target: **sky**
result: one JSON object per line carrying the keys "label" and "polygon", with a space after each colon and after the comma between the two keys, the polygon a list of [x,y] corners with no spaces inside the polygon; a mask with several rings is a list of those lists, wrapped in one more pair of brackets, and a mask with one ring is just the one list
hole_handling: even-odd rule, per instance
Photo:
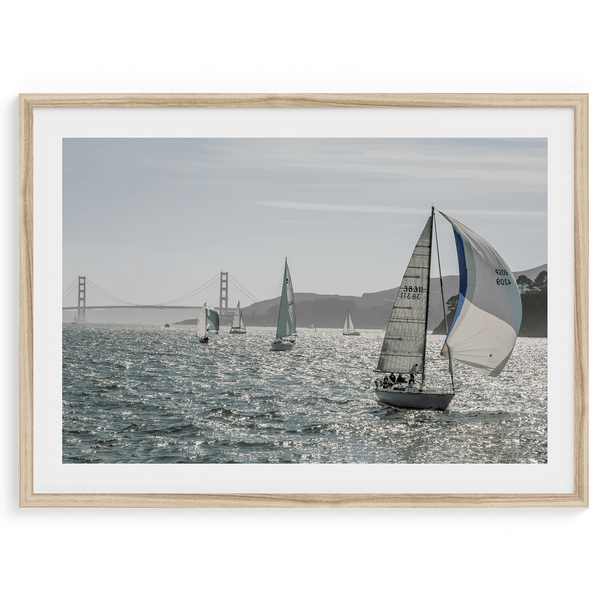
{"label": "sky", "polygon": [[[547,139],[439,139],[357,138],[297,139],[219,139],[63,139],[63,292],[81,275],[117,298],[140,304],[162,303],[184,296],[226,270],[255,298],[262,300],[279,296],[286,256],[295,291],[358,296],[398,286],[415,244],[433,206],[468,226],[490,242],[515,272],[528,269],[547,262]],[[438,218],[442,274],[457,274],[458,268],[451,226],[442,218]],[[242,307],[253,302],[230,285],[230,305],[240,299]],[[108,301],[88,286],[88,305]],[[74,292],[65,299],[64,306],[77,303]]]}

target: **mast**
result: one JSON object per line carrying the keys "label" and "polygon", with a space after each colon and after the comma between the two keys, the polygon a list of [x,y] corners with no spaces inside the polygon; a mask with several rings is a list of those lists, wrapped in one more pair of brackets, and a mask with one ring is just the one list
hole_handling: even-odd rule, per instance
{"label": "mast", "polygon": [[437,230],[437,222],[435,222],[435,230],[436,246],[438,262],[438,268],[440,280],[440,285],[442,305],[442,312],[444,317],[444,321],[446,333],[447,336],[448,330],[447,316],[445,308],[445,299],[443,289],[443,283],[441,269],[441,263],[439,249],[439,244]]}
{"label": "mast", "polygon": [[429,306],[430,283],[431,279],[430,275],[431,267],[431,258],[434,212],[434,207],[432,204],[431,215],[430,235],[429,256],[428,262],[427,285],[425,320],[425,336],[423,352],[423,358],[422,385],[421,383],[423,389],[425,385],[426,361],[427,337],[428,310]]}
{"label": "mast", "polygon": [[[442,310],[443,314],[446,333],[446,336],[448,336],[448,326],[444,293],[443,290],[443,282],[441,268],[441,263],[439,249],[439,243],[437,231],[437,220],[435,223],[436,251],[437,249],[438,266],[440,282],[441,297],[442,303]],[[450,348],[448,348],[449,370],[451,377],[452,388],[454,392],[454,381],[452,365],[452,360]]]}

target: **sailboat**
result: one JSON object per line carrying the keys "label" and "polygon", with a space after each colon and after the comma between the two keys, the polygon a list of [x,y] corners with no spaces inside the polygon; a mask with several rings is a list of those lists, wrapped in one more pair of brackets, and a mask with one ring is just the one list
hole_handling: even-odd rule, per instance
{"label": "sailboat", "polygon": [[243,320],[242,311],[240,307],[240,303],[239,300],[233,317],[233,319],[229,334],[246,334],[247,332]]}
{"label": "sailboat", "polygon": [[348,336],[360,336],[359,332],[355,330],[350,314],[350,309],[348,309],[348,313],[343,329],[342,334]]}
{"label": "sailboat", "polygon": [[208,331],[218,333],[219,329],[219,316],[218,311],[209,307],[208,308],[205,302],[198,318],[196,333],[196,335],[199,339],[199,343],[208,344],[209,340],[208,335]]}
{"label": "sailboat", "polygon": [[[458,305],[451,325],[446,336],[441,353],[447,360],[452,385],[441,388],[425,387],[427,323],[432,245],[434,226],[437,243],[437,226],[435,222],[435,210],[432,206],[432,212],[415,247],[399,289],[386,331],[376,371],[385,374],[375,381],[375,392],[380,403],[400,408],[446,410],[456,392],[452,367],[452,361],[458,361],[481,373],[494,377],[498,376],[508,362],[516,342],[522,315],[521,299],[514,275],[497,251],[479,235],[458,221],[438,211],[452,226],[458,255],[460,282]],[[445,305],[442,287],[443,318],[446,322]]]}
{"label": "sailboat", "polygon": [[289,269],[286,257],[282,288],[277,325],[276,338],[271,346],[271,350],[278,351],[290,350],[293,346],[296,340],[296,318],[293,288]]}
{"label": "sailboat", "polygon": [[207,307],[205,303],[202,309],[198,318],[197,324],[196,335],[199,339],[199,343],[204,344],[208,344],[209,340],[208,336],[207,319]]}

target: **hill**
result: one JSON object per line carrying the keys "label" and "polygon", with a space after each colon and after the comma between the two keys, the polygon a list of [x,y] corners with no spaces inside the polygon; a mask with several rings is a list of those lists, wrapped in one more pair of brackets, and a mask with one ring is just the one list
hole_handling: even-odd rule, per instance
{"label": "hill", "polygon": [[[325,295],[299,292],[295,294],[297,322],[298,327],[342,328],[346,313],[350,309],[354,324],[357,329],[381,329],[386,327],[399,287],[377,292],[365,293],[361,297],[355,296]],[[253,304],[243,309],[245,323],[249,326],[276,326],[279,303],[278,297]],[[440,281],[438,277],[431,281],[428,329],[433,329],[439,325],[442,319],[442,305],[440,289]],[[444,296],[447,300],[458,293],[459,284],[457,275],[442,277]],[[547,264],[513,274],[518,278],[522,274],[533,280],[542,271],[547,270]],[[525,326],[526,321],[524,316],[522,331],[539,331],[539,319],[533,324]],[[520,335],[536,335],[528,332]]]}

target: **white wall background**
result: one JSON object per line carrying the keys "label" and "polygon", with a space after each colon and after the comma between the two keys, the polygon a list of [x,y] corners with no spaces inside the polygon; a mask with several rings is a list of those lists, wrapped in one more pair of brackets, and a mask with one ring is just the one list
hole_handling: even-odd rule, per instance
{"label": "white wall background", "polygon": [[[3,5],[0,44],[0,170],[2,274],[2,401],[0,405],[0,590],[5,598],[262,598],[507,598],[592,598],[597,591],[597,543],[600,521],[596,496],[598,469],[597,383],[591,385],[591,508],[587,510],[304,511],[144,510],[19,510],[17,480],[17,336],[18,92],[589,92],[591,96],[591,220],[598,224],[595,202],[600,100],[599,51],[595,2],[581,0],[565,3],[524,0],[485,3],[475,0],[415,2],[384,1],[220,2],[106,0],[102,3],[32,1]],[[591,235],[591,306],[597,298],[597,236]],[[598,320],[592,312],[592,340],[598,332]],[[599,357],[592,343],[591,373]]]}

